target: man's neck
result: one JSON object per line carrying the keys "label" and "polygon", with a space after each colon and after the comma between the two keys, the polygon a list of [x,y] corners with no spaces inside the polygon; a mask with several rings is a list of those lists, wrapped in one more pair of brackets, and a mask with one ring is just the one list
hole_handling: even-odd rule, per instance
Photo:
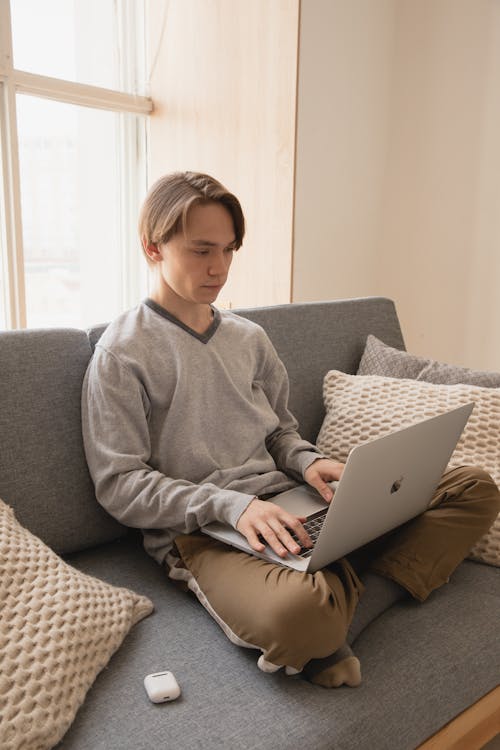
{"label": "man's neck", "polygon": [[169,295],[162,294],[152,291],[150,298],[181,322],[196,332],[201,334],[205,333],[213,321],[213,308],[208,304],[198,304],[187,302],[175,294]]}

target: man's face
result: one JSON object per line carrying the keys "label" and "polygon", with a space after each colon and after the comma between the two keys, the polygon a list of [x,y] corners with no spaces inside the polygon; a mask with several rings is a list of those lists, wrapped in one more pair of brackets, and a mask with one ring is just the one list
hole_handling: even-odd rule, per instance
{"label": "man's face", "polygon": [[158,247],[161,257],[158,268],[161,276],[158,280],[164,293],[170,298],[172,294],[184,301],[197,304],[209,304],[214,302],[226,281],[235,249],[235,234],[233,220],[229,210],[221,203],[197,204],[190,209],[187,219],[186,233],[180,232],[175,235],[167,242]]}

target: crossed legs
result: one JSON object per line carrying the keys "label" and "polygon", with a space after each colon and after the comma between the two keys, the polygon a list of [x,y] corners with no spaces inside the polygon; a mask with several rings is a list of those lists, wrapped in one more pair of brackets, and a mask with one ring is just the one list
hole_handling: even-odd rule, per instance
{"label": "crossed legs", "polygon": [[[352,640],[393,601],[404,591],[419,601],[424,601],[433,590],[445,583],[476,541],[488,530],[500,509],[500,494],[490,475],[479,469],[460,467],[445,473],[427,512],[363,548],[349,560],[343,559],[314,574],[302,573],[267,562],[228,547],[200,534],[184,535],[177,538],[176,545],[179,557],[169,559],[171,578],[183,580],[195,594],[233,642],[263,651],[258,664],[267,672],[284,665],[292,672],[300,671],[309,663],[305,673],[315,682],[329,688],[343,683],[360,684],[359,662],[345,646],[348,630]],[[367,581],[386,579],[396,596],[371,596],[369,591],[362,597],[364,575]]]}
{"label": "crossed legs", "polygon": [[263,651],[260,666],[271,672],[271,665],[288,667],[299,672],[310,659],[325,657],[338,649],[344,641],[362,586],[349,563],[345,559],[335,564],[335,570],[326,569],[313,574],[302,573],[257,558],[229,547],[200,534],[177,537],[176,544],[182,563],[170,567],[170,577],[183,579],[233,642]]}

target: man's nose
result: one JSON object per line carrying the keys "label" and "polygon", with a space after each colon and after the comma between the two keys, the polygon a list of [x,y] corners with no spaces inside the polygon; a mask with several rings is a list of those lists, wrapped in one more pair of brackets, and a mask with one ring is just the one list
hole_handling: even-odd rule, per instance
{"label": "man's nose", "polygon": [[209,274],[213,276],[224,275],[227,271],[227,266],[226,259],[224,254],[218,254],[212,258],[209,267]]}

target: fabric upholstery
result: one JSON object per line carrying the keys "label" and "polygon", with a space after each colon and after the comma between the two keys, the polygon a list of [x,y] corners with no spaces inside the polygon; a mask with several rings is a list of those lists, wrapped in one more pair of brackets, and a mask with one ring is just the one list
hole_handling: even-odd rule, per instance
{"label": "fabric upholstery", "polygon": [[461,383],[486,387],[500,387],[500,373],[476,370],[444,363],[411,354],[397,349],[382,342],[375,335],[368,335],[366,346],[357,373],[359,375],[376,375],[400,378],[409,378],[439,384],[457,384]]}
{"label": "fabric upholstery", "polygon": [[45,750],[54,746],[70,725],[90,686],[120,645],[132,626],[152,611],[152,602],[124,588],[117,588],[77,571],[61,559],[41,541],[18,523],[11,508],[0,500],[0,595],[2,604],[0,626],[0,702],[1,706],[0,743],[1,750]]}
{"label": "fabric upholstery", "polygon": [[[302,745],[319,750],[414,750],[423,740],[495,686],[498,680],[495,658],[500,614],[499,569],[467,561],[457,569],[446,586],[432,594],[424,606],[409,601],[395,606],[375,621],[353,646],[362,663],[363,681],[360,687],[329,690],[309,684],[302,676],[265,675],[257,668],[255,652],[234,646],[196,599],[167,580],[166,573],[142,552],[140,540],[123,539],[96,549],[71,555],[71,563],[91,575],[105,576],[108,582],[140,591],[155,602],[155,612],[133,629],[107,669],[101,672],[58,750],[149,750],[153,747],[177,748],[286,750]],[[173,671],[183,691],[180,700],[160,706],[150,705],[143,687],[144,675],[164,668]]]}
{"label": "fabric upholstery", "polygon": [[81,432],[80,402],[82,380],[92,351],[84,331],[51,329],[4,332],[0,337],[0,496],[15,509],[18,519],[58,553],[66,553],[114,539],[125,533],[125,529],[112,519],[97,503],[85,460]]}
{"label": "fabric upholstery", "polygon": [[364,348],[367,335],[371,332],[396,347],[404,346],[396,311],[393,302],[387,299],[374,297],[360,299],[298,304],[234,311],[264,326],[286,367],[290,381],[290,409],[299,422],[301,435],[307,440],[315,441],[324,416],[324,411],[321,393],[324,376],[329,369],[337,369],[351,373],[355,373]]}
{"label": "fabric upholstery", "polygon": [[[500,390],[460,384],[447,386],[426,383],[408,379],[399,379],[376,376],[355,376],[332,370],[326,375],[324,383],[324,395],[326,414],[317,442],[321,451],[335,459],[345,462],[351,449],[363,442],[383,436],[421,420],[473,401],[475,406],[450,462],[451,467],[465,464],[478,466],[488,471],[496,482],[500,485]],[[500,566],[500,515],[488,533],[481,538],[471,551],[470,556],[480,561]]]}

